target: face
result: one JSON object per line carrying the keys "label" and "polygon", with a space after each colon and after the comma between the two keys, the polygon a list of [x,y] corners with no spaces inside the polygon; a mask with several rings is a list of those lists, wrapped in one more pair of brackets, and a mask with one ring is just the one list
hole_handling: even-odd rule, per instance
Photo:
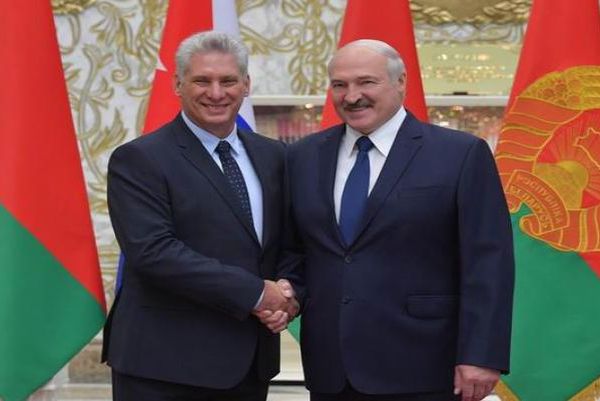
{"label": "face", "polygon": [[183,111],[195,124],[216,136],[224,139],[233,129],[236,117],[244,97],[248,95],[250,82],[249,77],[241,75],[236,59],[233,55],[220,52],[195,53],[191,58],[183,77],[175,77],[175,92],[180,98]]}
{"label": "face", "polygon": [[346,123],[363,134],[369,134],[382,125],[394,115],[401,106],[404,99],[406,76],[404,72],[396,81],[390,78],[387,67],[387,60],[385,56],[363,46],[351,46],[340,49],[333,58],[329,69],[333,103],[340,118]]}

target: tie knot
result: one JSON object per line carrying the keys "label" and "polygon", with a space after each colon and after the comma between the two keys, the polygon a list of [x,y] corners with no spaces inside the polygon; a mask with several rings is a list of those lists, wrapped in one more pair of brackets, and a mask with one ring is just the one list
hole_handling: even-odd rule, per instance
{"label": "tie knot", "polygon": [[229,142],[222,140],[224,141],[220,141],[216,148],[216,150],[219,155],[226,155],[230,154],[231,146],[229,143]]}
{"label": "tie knot", "polygon": [[360,153],[361,152],[367,152],[374,146],[371,140],[366,136],[361,136],[356,142],[356,146],[358,147]]}

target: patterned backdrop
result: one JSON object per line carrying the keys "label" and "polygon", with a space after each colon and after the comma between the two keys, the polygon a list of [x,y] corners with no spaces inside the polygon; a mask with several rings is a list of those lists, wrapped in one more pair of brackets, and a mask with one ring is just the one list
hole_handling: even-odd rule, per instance
{"label": "patterned backdrop", "polygon": [[[168,0],[52,0],[74,120],[78,136],[107,296],[111,300],[118,254],[118,248],[109,223],[106,199],[106,168],[109,155],[116,146],[139,135],[143,123],[167,7]],[[456,93],[507,94],[520,48],[524,24],[531,0],[417,0],[411,2],[426,92],[430,94]],[[250,70],[253,96],[266,98],[276,95],[324,95],[327,86],[326,64],[337,43],[346,0],[236,0],[242,37],[251,50]],[[451,125],[470,124],[476,128],[485,123],[488,130],[493,129],[503,110],[469,110],[464,117],[460,108],[443,107],[430,110],[433,120]],[[263,125],[272,136],[294,123],[296,111],[262,106],[260,111]],[[301,131],[311,131],[318,126],[319,110],[307,106],[301,114]]]}

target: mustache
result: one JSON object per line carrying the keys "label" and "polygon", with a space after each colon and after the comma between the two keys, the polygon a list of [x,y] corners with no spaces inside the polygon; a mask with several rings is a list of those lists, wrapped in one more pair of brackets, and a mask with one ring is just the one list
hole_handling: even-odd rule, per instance
{"label": "mustache", "polygon": [[343,107],[348,110],[352,111],[353,110],[365,107],[371,106],[371,102],[363,98],[359,98],[358,100],[352,103],[344,102]]}

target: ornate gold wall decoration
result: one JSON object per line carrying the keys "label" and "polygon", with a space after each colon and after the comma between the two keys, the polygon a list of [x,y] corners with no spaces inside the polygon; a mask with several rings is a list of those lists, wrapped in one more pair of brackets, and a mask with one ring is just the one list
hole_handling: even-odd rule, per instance
{"label": "ornate gold wall decoration", "polygon": [[411,0],[411,9],[414,22],[434,25],[449,24],[471,24],[479,26],[486,24],[518,24],[526,22],[529,15],[529,10],[531,6],[531,0]]}
{"label": "ornate gold wall decoration", "polygon": [[[326,64],[337,43],[340,24],[345,2],[324,0],[294,0],[284,1],[277,5],[274,1],[260,0],[237,0],[237,8],[240,19],[240,31],[242,39],[248,45],[253,56],[272,56],[277,53],[282,53],[288,56],[285,69],[289,77],[281,79],[289,80],[289,86],[291,93],[301,95],[311,95],[324,93],[327,86]],[[271,13],[279,13],[278,22],[279,28],[275,31],[272,26],[264,26],[256,28],[256,19],[248,15],[259,9],[266,10]],[[324,18],[324,14],[328,14],[329,18]]]}
{"label": "ornate gold wall decoration", "polygon": [[106,166],[109,155],[116,146],[139,135],[146,109],[146,103],[152,82],[168,1],[164,0],[123,0],[119,1],[75,0],[53,1],[56,24],[75,127],[78,137],[103,273],[104,282],[109,300],[111,299],[119,250],[110,225],[106,200]]}
{"label": "ornate gold wall decoration", "polygon": [[54,14],[58,15],[73,14],[77,14],[81,12],[95,2],[97,0],[52,0],[51,2],[53,9]]}

